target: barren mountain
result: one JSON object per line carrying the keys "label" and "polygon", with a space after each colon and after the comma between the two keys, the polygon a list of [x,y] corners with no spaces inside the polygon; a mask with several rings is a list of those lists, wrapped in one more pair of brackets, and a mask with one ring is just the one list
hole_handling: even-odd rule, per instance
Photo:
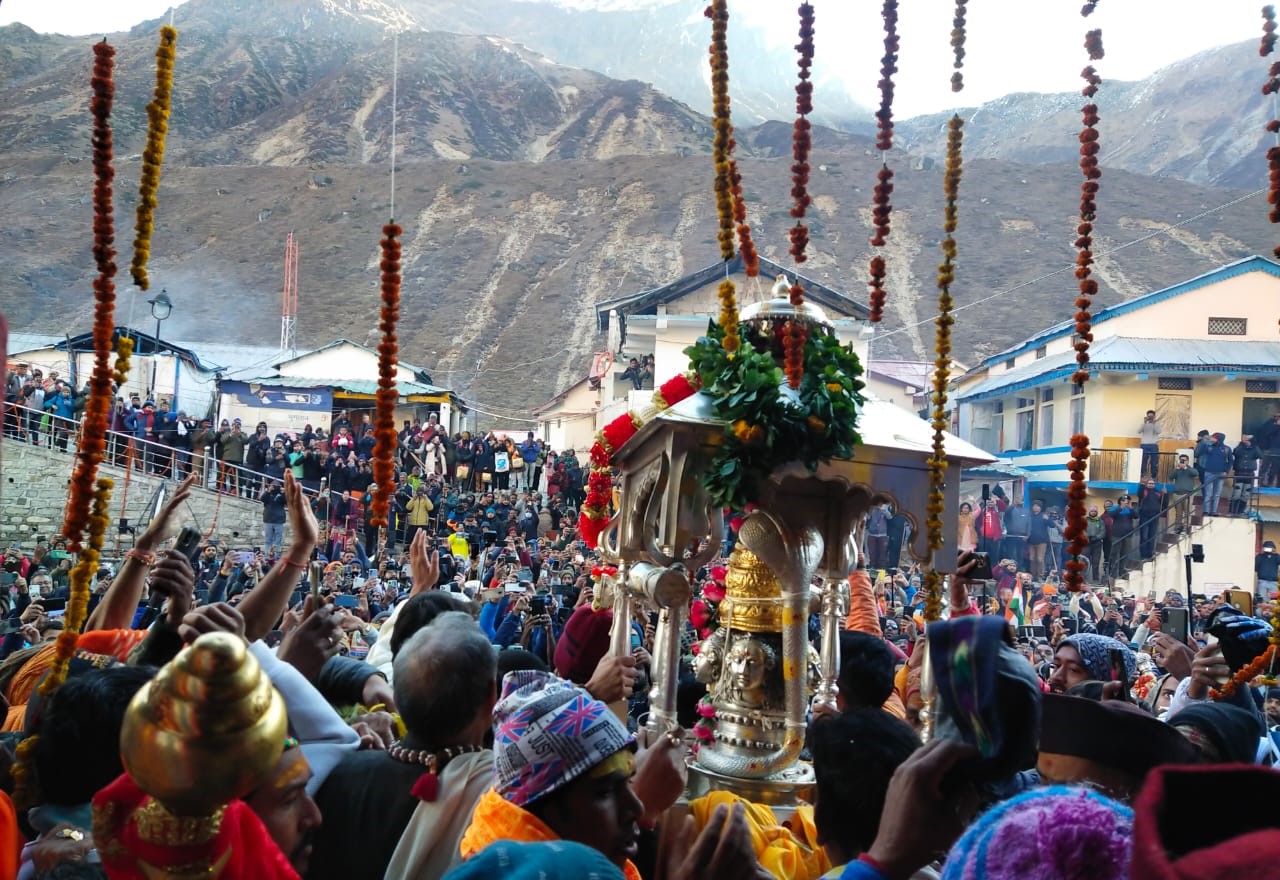
{"label": "barren mountain", "polygon": [[[410,30],[401,34],[396,219],[405,226],[403,356],[481,405],[526,410],[585,373],[596,338],[593,303],[667,282],[716,260],[708,120],[647,86],[560,65],[504,39]],[[272,344],[278,336],[283,237],[292,229],[301,246],[299,343],[312,346],[342,335],[368,340],[377,321],[377,240],[387,216],[391,46],[387,28],[423,26],[414,7],[383,0],[195,0],[179,8],[180,35],[171,141],[159,195],[151,275],[176,303],[165,336]],[[0,252],[6,267],[0,302],[15,329],[80,332],[89,326],[91,271],[87,102],[91,40],[41,36],[13,25],[0,30],[0,139],[7,157],[0,182]],[[1079,187],[1074,128],[1062,135],[1070,162],[1031,164],[983,159],[983,117],[978,113],[962,185],[956,299],[964,306],[956,330],[959,359],[972,361],[1071,313],[1075,285],[1070,273]],[[1260,196],[1217,211],[1242,193],[1106,169],[1096,239],[1101,302],[1110,303],[1186,279],[1244,254],[1269,253],[1276,236]],[[913,155],[896,154],[888,323],[872,345],[875,356],[929,357],[941,212],[941,154],[924,140]],[[871,189],[880,158],[866,138],[819,128],[815,132],[811,258],[804,273],[860,299],[865,296]],[[738,130],[750,217],[763,253],[786,264],[790,173],[789,125],[770,123]],[[119,51],[117,106],[117,242],[128,247],[156,23],[111,38]],[[119,320],[147,323],[125,277],[120,280]]]}
{"label": "barren mountain", "polygon": [[[1097,96],[1102,166],[1152,175],[1174,177],[1200,184],[1253,189],[1267,185],[1265,150],[1276,141],[1264,125],[1277,114],[1274,98],[1261,95],[1270,61],[1259,57],[1257,39],[1203,52],[1169,66],[1139,82],[1105,81]],[[1078,93],[1046,94],[1016,93],[961,112],[966,118],[965,150],[970,156],[1036,163],[1076,160],[1083,99]],[[938,152],[945,145],[947,113],[904,120],[896,128],[905,149]],[[1099,66],[1105,78],[1105,61]]]}

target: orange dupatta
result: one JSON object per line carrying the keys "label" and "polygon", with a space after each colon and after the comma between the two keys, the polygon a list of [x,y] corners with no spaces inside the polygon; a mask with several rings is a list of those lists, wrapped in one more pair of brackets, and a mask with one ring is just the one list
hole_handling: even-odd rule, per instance
{"label": "orange dupatta", "polygon": [[[526,810],[507,801],[490,788],[482,796],[476,807],[470,824],[463,836],[459,847],[464,860],[474,856],[490,844],[500,840],[519,842],[547,842],[560,840],[559,836],[534,815]],[[642,880],[638,870],[631,861],[627,861],[623,869],[627,880]]]}

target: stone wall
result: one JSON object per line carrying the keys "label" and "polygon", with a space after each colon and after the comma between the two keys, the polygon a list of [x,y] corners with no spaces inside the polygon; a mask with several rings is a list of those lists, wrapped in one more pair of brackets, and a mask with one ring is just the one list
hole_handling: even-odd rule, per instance
{"label": "stone wall", "polygon": [[[5,438],[0,450],[0,539],[4,546],[16,542],[26,549],[34,548],[37,536],[49,536],[60,531],[74,460],[72,455],[53,449],[34,446]],[[214,534],[226,547],[248,547],[262,544],[261,505],[255,501],[225,496],[203,489],[196,489],[179,519],[179,525],[191,523],[206,533],[215,522]],[[111,520],[104,550],[105,557],[113,558],[124,496],[123,515],[132,526],[149,518],[149,507],[160,484],[167,481],[171,492],[177,483],[134,471],[126,490],[123,469],[104,465],[99,472],[116,481],[110,508]],[[121,551],[131,546],[131,536],[120,535],[118,545]]]}

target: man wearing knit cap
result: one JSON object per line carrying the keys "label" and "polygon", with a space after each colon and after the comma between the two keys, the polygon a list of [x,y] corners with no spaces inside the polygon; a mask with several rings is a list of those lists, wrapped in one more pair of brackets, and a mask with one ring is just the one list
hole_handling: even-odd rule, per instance
{"label": "man wearing knit cap", "polygon": [[609,707],[572,683],[541,671],[519,670],[505,676],[501,701],[494,707],[494,786],[482,796],[460,846],[465,860],[500,839],[524,842],[572,840],[595,848],[623,870],[629,880],[639,880],[640,875],[630,860],[636,855],[640,821],[645,817],[645,806],[632,788],[635,739]]}
{"label": "man wearing knit cap", "polygon": [[[1073,687],[1091,681],[1105,682],[1120,681],[1120,688],[1127,689],[1136,672],[1136,660],[1131,649],[1114,638],[1095,634],[1078,634],[1062,640],[1055,652],[1054,671],[1049,681],[1050,688],[1056,693],[1065,693]],[[1123,680],[1114,664],[1117,659],[1123,663]]]}

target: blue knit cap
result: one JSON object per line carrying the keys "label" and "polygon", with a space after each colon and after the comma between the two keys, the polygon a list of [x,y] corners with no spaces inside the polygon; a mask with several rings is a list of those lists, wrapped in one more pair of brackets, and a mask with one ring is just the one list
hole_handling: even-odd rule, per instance
{"label": "blue knit cap", "polygon": [[949,852],[940,880],[1059,880],[1063,878],[1087,878],[1091,880],[1127,880],[1132,847],[1133,811],[1120,803],[1088,789],[1075,786],[1054,786],[1032,790],[998,805],[976,820]]}

